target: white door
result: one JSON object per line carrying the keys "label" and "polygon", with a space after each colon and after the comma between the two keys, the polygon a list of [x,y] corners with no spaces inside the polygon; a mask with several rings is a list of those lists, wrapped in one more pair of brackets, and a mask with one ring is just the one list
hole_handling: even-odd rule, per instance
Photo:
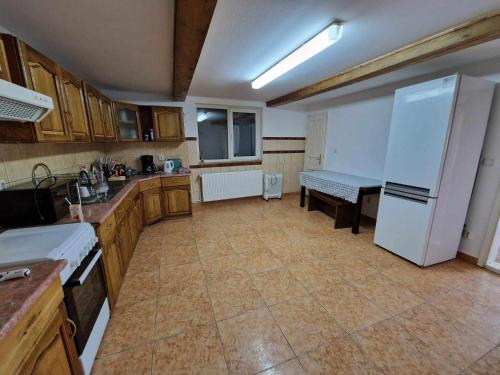
{"label": "white door", "polygon": [[323,168],[325,144],[327,120],[327,115],[326,111],[321,113],[316,113],[308,115],[307,132],[305,146],[304,171],[317,170],[322,170]]}
{"label": "white door", "polygon": [[383,189],[380,197],[374,241],[378,245],[394,253],[419,265],[423,265],[432,221],[432,217],[437,199],[428,198],[427,202],[419,201],[410,197],[405,197],[394,195]]}
{"label": "white door", "polygon": [[390,182],[422,188],[429,189],[429,196],[436,197],[438,193],[440,178],[453,111],[456,88],[459,79],[456,75],[415,85],[397,90],[394,102],[384,175],[384,183]]}

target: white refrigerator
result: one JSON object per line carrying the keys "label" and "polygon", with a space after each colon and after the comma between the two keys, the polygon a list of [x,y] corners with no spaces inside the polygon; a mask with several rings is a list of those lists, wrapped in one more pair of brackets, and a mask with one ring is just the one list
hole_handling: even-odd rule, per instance
{"label": "white refrigerator", "polygon": [[455,258],[458,248],[479,161],[494,89],[492,82],[458,74],[396,90],[389,136],[382,189],[377,218],[374,243],[421,266],[426,266]]}

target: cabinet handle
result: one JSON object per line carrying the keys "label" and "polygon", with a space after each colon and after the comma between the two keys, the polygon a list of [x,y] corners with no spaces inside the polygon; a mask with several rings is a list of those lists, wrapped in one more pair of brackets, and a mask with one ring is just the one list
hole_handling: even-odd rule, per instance
{"label": "cabinet handle", "polygon": [[68,323],[70,324],[71,329],[72,333],[71,331],[71,337],[74,338],[76,334],[77,330],[76,324],[69,318],[67,318]]}

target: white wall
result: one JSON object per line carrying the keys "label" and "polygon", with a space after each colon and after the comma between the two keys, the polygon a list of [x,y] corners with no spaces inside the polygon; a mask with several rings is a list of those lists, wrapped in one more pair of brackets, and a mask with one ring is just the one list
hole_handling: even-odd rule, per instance
{"label": "white wall", "polygon": [[235,100],[230,99],[187,96],[185,102],[171,102],[152,97],[144,97],[143,100],[136,100],[142,97],[140,93],[100,90],[105,94],[109,96],[112,100],[130,102],[136,104],[150,105],[179,106],[183,107],[185,119],[185,133],[186,137],[197,137],[196,104],[226,105],[248,107],[258,107],[262,109],[262,136],[267,137],[305,137],[306,129],[307,114],[303,112],[271,108],[266,107],[264,102]]}

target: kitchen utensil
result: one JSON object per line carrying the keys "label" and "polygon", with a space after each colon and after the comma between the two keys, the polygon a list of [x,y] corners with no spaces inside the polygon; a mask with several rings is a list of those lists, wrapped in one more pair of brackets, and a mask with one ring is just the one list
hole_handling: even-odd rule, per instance
{"label": "kitchen utensil", "polygon": [[9,271],[0,272],[0,283],[7,280],[11,279],[24,278],[29,276],[31,272],[29,268],[19,268],[21,269],[17,269]]}

